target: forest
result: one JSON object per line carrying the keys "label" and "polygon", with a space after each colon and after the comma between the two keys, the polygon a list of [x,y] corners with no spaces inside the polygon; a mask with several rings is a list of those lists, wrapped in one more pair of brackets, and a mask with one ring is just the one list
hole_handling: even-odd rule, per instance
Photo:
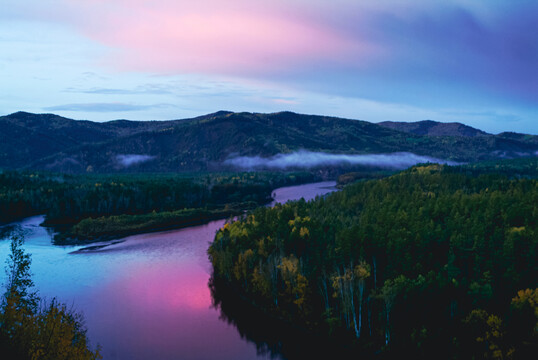
{"label": "forest", "polygon": [[171,174],[98,174],[76,175],[23,171],[5,171],[0,173],[0,223],[8,223],[29,216],[45,214],[45,225],[56,229],[55,241],[59,243],[97,240],[103,237],[116,237],[139,232],[191,225],[217,218],[224,218],[269,202],[273,188],[313,181],[316,177],[312,174],[303,172],[287,173],[193,173]]}
{"label": "forest", "polygon": [[236,222],[228,222],[220,229],[208,251],[214,270],[212,282],[218,291],[240,294],[242,300],[268,315],[307,333],[328,335],[349,345],[352,355],[365,354],[395,357],[402,351],[419,358],[486,358],[493,359],[530,358],[538,349],[538,201],[537,160],[526,160],[454,167],[437,165],[418,166],[383,179],[358,181],[337,192],[311,202],[299,201],[253,210]]}

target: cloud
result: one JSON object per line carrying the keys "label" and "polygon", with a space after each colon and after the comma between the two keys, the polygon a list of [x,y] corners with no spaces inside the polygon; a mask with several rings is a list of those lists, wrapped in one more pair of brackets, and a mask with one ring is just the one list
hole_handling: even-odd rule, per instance
{"label": "cloud", "polygon": [[79,104],[69,104],[47,107],[44,108],[44,110],[49,111],[54,111],[97,112],[112,112],[135,111],[145,110],[166,107],[172,107],[175,105],[169,104],[136,105],[123,103],[81,103]]}
{"label": "cloud", "polygon": [[121,155],[117,155],[115,159],[120,166],[125,167],[130,167],[130,166],[146,162],[155,159],[155,156],[136,154],[119,154]]}
{"label": "cloud", "polygon": [[72,87],[65,89],[65,92],[76,93],[92,94],[107,95],[136,95],[140,94],[142,95],[153,94],[155,95],[172,94],[172,87],[164,84],[147,84],[145,85],[141,85],[131,89],[111,88],[98,87],[86,88],[78,88]]}
{"label": "cloud", "polygon": [[[365,92],[371,87],[370,79],[394,82],[443,80],[450,84],[456,75],[459,82],[473,83],[485,90],[513,93],[536,100],[536,87],[538,51],[535,35],[538,30],[538,4],[528,1],[518,2],[518,6],[501,2],[476,3],[462,0],[452,0],[433,5],[428,1],[403,2],[394,0],[364,1],[337,0],[332,2],[296,0],[228,0],[201,0],[194,2],[163,0],[150,1],[142,0],[66,0],[18,1],[10,0],[8,17],[61,22],[77,30],[85,36],[113,50],[109,63],[122,70],[140,70],[162,73],[210,73],[272,76],[317,78],[317,84],[349,91],[356,87]],[[327,83],[320,80],[333,78],[338,72],[347,77],[349,85],[342,86],[342,79]]]}
{"label": "cloud", "polygon": [[458,4],[446,7],[442,6],[434,9],[423,8],[414,13],[399,17],[385,13],[375,17],[365,26],[373,26],[376,40],[389,50],[392,55],[381,64],[380,69],[386,69],[389,75],[406,80],[414,79],[421,82],[430,82],[435,79],[444,81],[445,87],[455,83],[474,85],[478,91],[511,96],[526,100],[536,101],[538,71],[535,65],[538,61],[538,45],[535,34],[538,30],[538,5],[528,5],[520,7],[498,8],[491,6],[488,17]]}
{"label": "cloud", "polygon": [[279,154],[266,158],[258,156],[241,156],[230,158],[224,161],[224,165],[230,165],[237,168],[253,170],[258,169],[264,169],[313,168],[323,166],[352,166],[354,165],[381,168],[394,169],[404,169],[419,163],[439,163],[452,165],[456,165],[457,163],[440,159],[403,152],[396,153],[355,155],[347,154],[332,154],[320,152],[313,152],[303,150],[287,154]]}
{"label": "cloud", "polygon": [[307,4],[278,1],[255,1],[235,0],[224,2],[212,0],[202,0],[194,2],[154,1],[92,1],[88,2],[66,1],[72,12],[76,14],[70,21],[86,36],[116,50],[108,62],[119,69],[166,73],[175,72],[234,74],[254,74],[286,71],[290,65],[298,65],[318,59],[334,63],[341,63],[343,56],[351,58],[355,64],[368,58],[378,50],[375,44],[344,36],[335,28],[306,15]]}
{"label": "cloud", "polygon": [[[481,108],[491,108],[492,104],[537,106],[538,100],[538,43],[534,40],[538,29],[538,4],[524,0],[516,5],[500,2],[473,2],[454,0],[437,3],[422,0],[404,3],[396,0],[364,1],[338,0],[334,2],[295,0],[231,0],[227,1],[201,0],[194,2],[163,0],[87,0],[42,0],[62,10],[52,15],[50,11],[36,11],[15,3],[10,6],[22,9],[19,16],[40,17],[63,23],[108,50],[99,63],[113,70],[162,74],[198,74],[240,77],[244,79],[268,81],[292,88],[312,91],[334,96],[345,96],[426,108],[444,108],[477,105]],[[120,94],[122,90],[111,88],[108,94]],[[107,94],[105,89],[93,89],[98,93]]]}

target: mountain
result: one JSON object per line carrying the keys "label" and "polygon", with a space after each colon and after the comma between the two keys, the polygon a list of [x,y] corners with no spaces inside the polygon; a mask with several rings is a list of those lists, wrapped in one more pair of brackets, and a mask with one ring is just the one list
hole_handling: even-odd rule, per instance
{"label": "mountain", "polygon": [[72,172],[94,171],[99,172],[163,172],[231,169],[225,163],[227,159],[237,156],[258,156],[265,157],[301,150],[339,154],[368,154],[406,152],[458,162],[464,162],[526,156],[533,156],[538,149],[538,136],[509,133],[494,135],[486,134],[479,136],[433,136],[401,132],[384,126],[363,121],[283,112],[269,114],[220,112],[189,119],[165,121],[133,121],[121,120],[102,123],[72,120],[49,114],[17,113],[0,117],[0,168],[25,168]]}
{"label": "mountain", "polygon": [[378,125],[395,130],[407,133],[410,133],[418,135],[437,136],[451,136],[472,137],[488,135],[489,134],[481,130],[459,123],[443,123],[430,120],[422,120],[424,121],[412,122],[397,122],[387,121],[378,123]]}
{"label": "mountain", "polygon": [[145,131],[154,131],[170,125],[171,121],[147,121],[133,121],[119,120],[102,123],[69,119],[52,114],[35,114],[24,112],[19,112],[0,117],[0,167],[17,168],[43,157],[49,156],[67,149],[79,146],[81,144],[103,142]]}

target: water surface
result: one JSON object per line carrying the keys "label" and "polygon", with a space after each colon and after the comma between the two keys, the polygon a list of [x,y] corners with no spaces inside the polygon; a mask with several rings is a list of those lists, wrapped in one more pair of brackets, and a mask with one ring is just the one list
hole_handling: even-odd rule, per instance
{"label": "water surface", "polygon": [[[42,217],[32,217],[18,223],[26,232],[25,250],[32,255],[32,271],[35,284],[41,296],[49,298],[55,296],[61,301],[73,306],[84,314],[90,340],[94,344],[101,344],[104,359],[230,359],[266,359],[269,355],[258,352],[255,344],[244,339],[233,325],[220,319],[220,311],[213,306],[208,283],[212,269],[207,254],[207,249],[217,230],[223,226],[224,220],[214,221],[204,225],[164,232],[135,235],[110,243],[103,247],[55,246],[51,244],[51,234],[41,227]],[[303,197],[308,200],[335,190],[333,181],[276,189],[274,193],[275,201],[282,202]],[[0,262],[5,260],[9,252],[9,241],[0,241]],[[0,278],[3,284],[6,275],[2,272]]]}

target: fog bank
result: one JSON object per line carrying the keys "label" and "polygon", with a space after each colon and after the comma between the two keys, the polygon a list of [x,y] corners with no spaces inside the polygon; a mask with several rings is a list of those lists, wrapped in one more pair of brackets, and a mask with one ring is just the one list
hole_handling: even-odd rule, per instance
{"label": "fog bank", "polygon": [[419,163],[436,163],[452,165],[456,165],[458,163],[432,157],[417,155],[412,153],[404,152],[381,154],[363,154],[359,155],[341,154],[333,154],[301,150],[287,154],[279,154],[266,158],[258,156],[239,156],[227,159],[224,164],[243,169],[252,170],[264,168],[267,169],[275,169],[300,168],[305,169],[323,166],[351,166],[355,165],[399,170],[404,169]]}
{"label": "fog bank", "polygon": [[121,166],[126,167],[127,167],[149,161],[155,158],[155,156],[146,155],[134,154],[121,154],[116,156],[116,160]]}

